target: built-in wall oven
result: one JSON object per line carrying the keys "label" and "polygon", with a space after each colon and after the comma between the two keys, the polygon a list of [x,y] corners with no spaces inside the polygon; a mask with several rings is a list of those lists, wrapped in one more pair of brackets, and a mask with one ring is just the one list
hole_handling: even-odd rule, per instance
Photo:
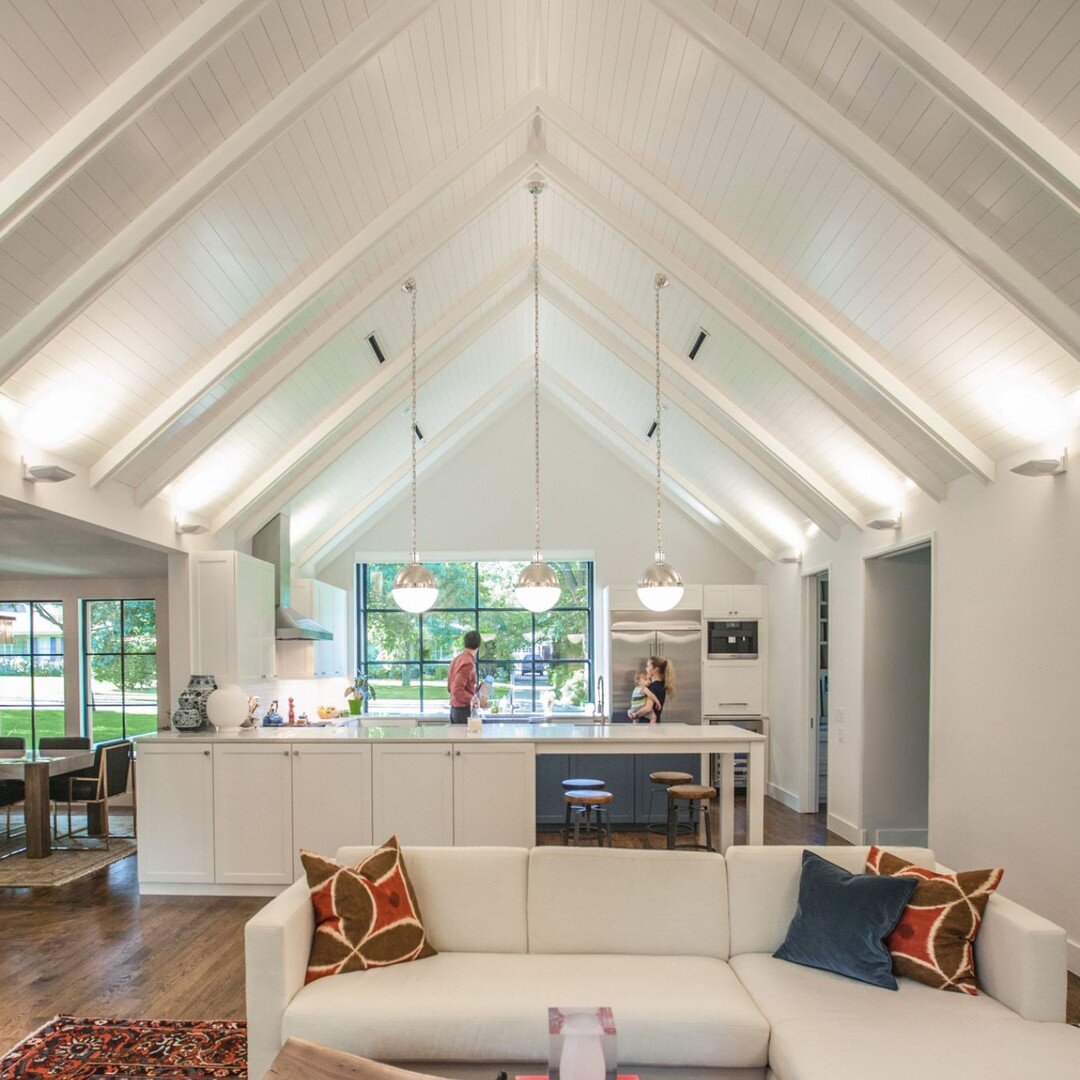
{"label": "built-in wall oven", "polygon": [[758,620],[708,620],[706,624],[706,635],[707,659],[712,660],[756,660],[758,656]]}

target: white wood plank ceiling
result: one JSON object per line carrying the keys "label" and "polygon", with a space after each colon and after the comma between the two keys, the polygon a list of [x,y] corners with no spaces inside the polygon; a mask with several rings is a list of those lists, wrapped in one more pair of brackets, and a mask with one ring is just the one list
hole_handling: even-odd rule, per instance
{"label": "white wood plank ceiling", "polygon": [[[541,350],[554,404],[595,420],[596,436],[637,460],[650,451],[653,274],[663,268],[673,280],[664,297],[665,430],[671,496],[706,506],[739,553],[784,554],[813,523],[834,535],[901,501],[911,485],[939,499],[963,475],[993,483],[996,462],[1029,448],[1050,449],[1080,410],[1080,7],[1068,0],[971,4],[954,0],[240,0],[96,0],[0,0],[0,427],[87,470],[94,485],[125,485],[138,505],[165,497],[244,539],[279,507],[292,510],[296,548],[308,562],[325,560],[398,491],[407,456],[408,306],[399,282],[417,277],[425,468],[518,394],[532,347],[529,175],[543,175]],[[701,328],[709,334],[695,358],[687,355]]]}

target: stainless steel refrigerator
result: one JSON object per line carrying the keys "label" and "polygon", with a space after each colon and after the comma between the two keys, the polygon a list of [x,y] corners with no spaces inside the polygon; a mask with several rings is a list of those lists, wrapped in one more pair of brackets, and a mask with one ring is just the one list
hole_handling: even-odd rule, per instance
{"label": "stainless steel refrigerator", "polygon": [[667,698],[661,716],[662,722],[702,724],[702,630],[700,612],[679,610],[668,615],[640,610],[611,610],[610,617],[611,718],[613,722],[625,721],[636,672],[644,670],[650,655],[662,655],[673,665],[676,681],[676,693]]}

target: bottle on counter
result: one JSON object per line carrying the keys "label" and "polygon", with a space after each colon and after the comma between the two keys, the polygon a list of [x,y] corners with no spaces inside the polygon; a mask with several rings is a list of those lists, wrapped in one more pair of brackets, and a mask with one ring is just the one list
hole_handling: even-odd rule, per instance
{"label": "bottle on counter", "polygon": [[296,717],[294,699],[293,697],[288,697],[288,724],[295,725],[296,721]]}

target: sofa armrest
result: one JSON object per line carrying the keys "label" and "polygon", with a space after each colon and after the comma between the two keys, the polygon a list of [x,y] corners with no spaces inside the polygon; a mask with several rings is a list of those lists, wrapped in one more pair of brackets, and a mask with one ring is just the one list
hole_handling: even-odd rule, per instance
{"label": "sofa armrest", "polygon": [[990,897],[975,945],[976,970],[979,982],[985,991],[1027,1020],[1063,1022],[1065,1018],[1067,982],[1066,933],[1061,927],[998,894]]}
{"label": "sofa armrest", "polygon": [[282,1018],[287,1005],[303,986],[314,932],[314,915],[307,882],[301,879],[279,895],[251,918],[245,926],[246,1004],[248,1031],[248,1080],[261,1080],[282,1047]]}

